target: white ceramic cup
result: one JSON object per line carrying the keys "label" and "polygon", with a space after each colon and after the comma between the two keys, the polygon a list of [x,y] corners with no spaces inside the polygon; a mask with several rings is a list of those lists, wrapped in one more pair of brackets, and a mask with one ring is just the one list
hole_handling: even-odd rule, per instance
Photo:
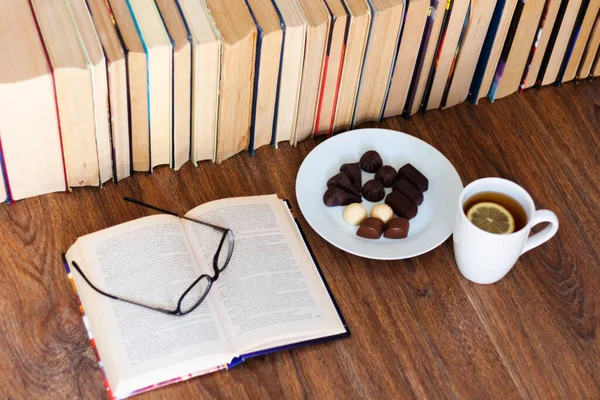
{"label": "white ceramic cup", "polygon": [[[463,189],[457,205],[458,209],[453,237],[455,258],[460,271],[467,279],[480,284],[489,284],[499,281],[510,271],[521,255],[551,239],[557,232],[559,225],[557,217],[553,212],[546,210],[536,210],[532,199],[528,192],[518,185],[510,181],[498,178],[485,178],[473,182]],[[527,223],[525,227],[514,233],[504,235],[489,233],[473,225],[467,218],[463,210],[464,203],[474,195],[485,192],[493,192],[502,193],[509,196],[520,203],[527,215]],[[530,232],[533,226],[545,222],[550,223],[547,227],[530,237]]]}

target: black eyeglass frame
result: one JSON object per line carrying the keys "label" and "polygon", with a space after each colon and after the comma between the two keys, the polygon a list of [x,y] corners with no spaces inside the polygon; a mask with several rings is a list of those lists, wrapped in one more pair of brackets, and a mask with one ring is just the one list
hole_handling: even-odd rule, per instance
{"label": "black eyeglass frame", "polygon": [[[228,266],[233,254],[235,240],[233,232],[229,229],[184,216],[181,216],[176,213],[147,204],[126,196],[123,200],[167,214],[210,227],[223,233],[216,252],[213,258],[213,265],[214,275],[203,274],[196,279],[184,292],[179,299],[175,310],[171,310],[147,305],[140,302],[111,294],[104,291],[95,286],[83,272],[76,262],[72,260],[71,264],[82,277],[89,286],[97,292],[109,298],[173,316],[183,316],[192,312],[199,307],[209,293],[213,283],[218,279],[220,275]],[[202,279],[207,279],[207,287],[204,293],[196,303],[188,310],[182,311],[182,304],[185,298],[191,291]],[[226,259],[222,268],[219,268],[218,262],[224,244],[227,239],[229,243],[229,250]],[[62,257],[65,265],[69,265],[66,256],[63,252]]]}

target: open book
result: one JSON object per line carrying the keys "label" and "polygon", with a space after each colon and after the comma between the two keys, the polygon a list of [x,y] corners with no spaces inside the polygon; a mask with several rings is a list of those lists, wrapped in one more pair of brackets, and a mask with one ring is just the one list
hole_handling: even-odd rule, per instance
{"label": "open book", "polygon": [[92,344],[96,349],[110,397],[122,398],[153,388],[224,368],[231,368],[247,358],[321,339],[350,335],[343,319],[286,203],[272,195],[254,197],[225,199],[204,204],[190,211],[185,216],[231,229],[236,237],[231,262],[213,285],[206,298],[196,310],[186,316],[170,316],[105,297],[93,290],[75,269],[69,268],[74,260],[90,280],[100,289],[112,294],[156,306],[174,309],[181,294],[201,274],[213,275],[212,260],[222,233],[196,223],[168,215],[154,215],[129,222],[79,238],[66,255],[68,273],[85,311],[84,319]]}

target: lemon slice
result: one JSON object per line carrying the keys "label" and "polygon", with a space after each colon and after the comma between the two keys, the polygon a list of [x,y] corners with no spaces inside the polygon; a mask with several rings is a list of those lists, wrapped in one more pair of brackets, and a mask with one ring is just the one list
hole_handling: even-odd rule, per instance
{"label": "lemon slice", "polygon": [[468,210],[467,215],[468,220],[479,228],[485,231],[496,234],[509,234],[514,232],[515,228],[515,223],[514,218],[510,212],[507,209],[500,205],[492,202],[481,202],[473,206]]}

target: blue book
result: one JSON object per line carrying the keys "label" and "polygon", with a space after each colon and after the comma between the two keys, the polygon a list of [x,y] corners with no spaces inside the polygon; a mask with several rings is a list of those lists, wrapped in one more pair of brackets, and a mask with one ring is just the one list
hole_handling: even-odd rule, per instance
{"label": "blue book", "polygon": [[5,164],[1,139],[0,140],[0,181],[0,201],[6,201],[7,203],[11,203],[10,184],[9,186],[8,177]]}
{"label": "blue book", "polygon": [[505,10],[506,0],[498,0],[490,24],[482,49],[474,75],[469,92],[468,101],[474,104],[477,104],[482,82],[490,60],[490,55],[494,45],[504,10]]}
{"label": "blue book", "polygon": [[514,39],[523,11],[525,4],[525,0],[519,0],[518,2],[508,31],[506,40],[504,44],[491,86],[487,97],[493,102],[495,100],[497,91],[505,69],[506,65],[513,43]]}
{"label": "blue book", "polygon": [[[264,145],[273,144],[275,140],[276,123],[281,75],[281,63],[283,55],[285,28],[281,14],[272,0],[244,0],[257,29],[257,34],[254,83],[251,116],[251,121],[249,151],[251,155],[255,155],[255,149]],[[278,54],[274,58],[272,49],[277,48]],[[277,70],[277,74],[270,73]]]}

